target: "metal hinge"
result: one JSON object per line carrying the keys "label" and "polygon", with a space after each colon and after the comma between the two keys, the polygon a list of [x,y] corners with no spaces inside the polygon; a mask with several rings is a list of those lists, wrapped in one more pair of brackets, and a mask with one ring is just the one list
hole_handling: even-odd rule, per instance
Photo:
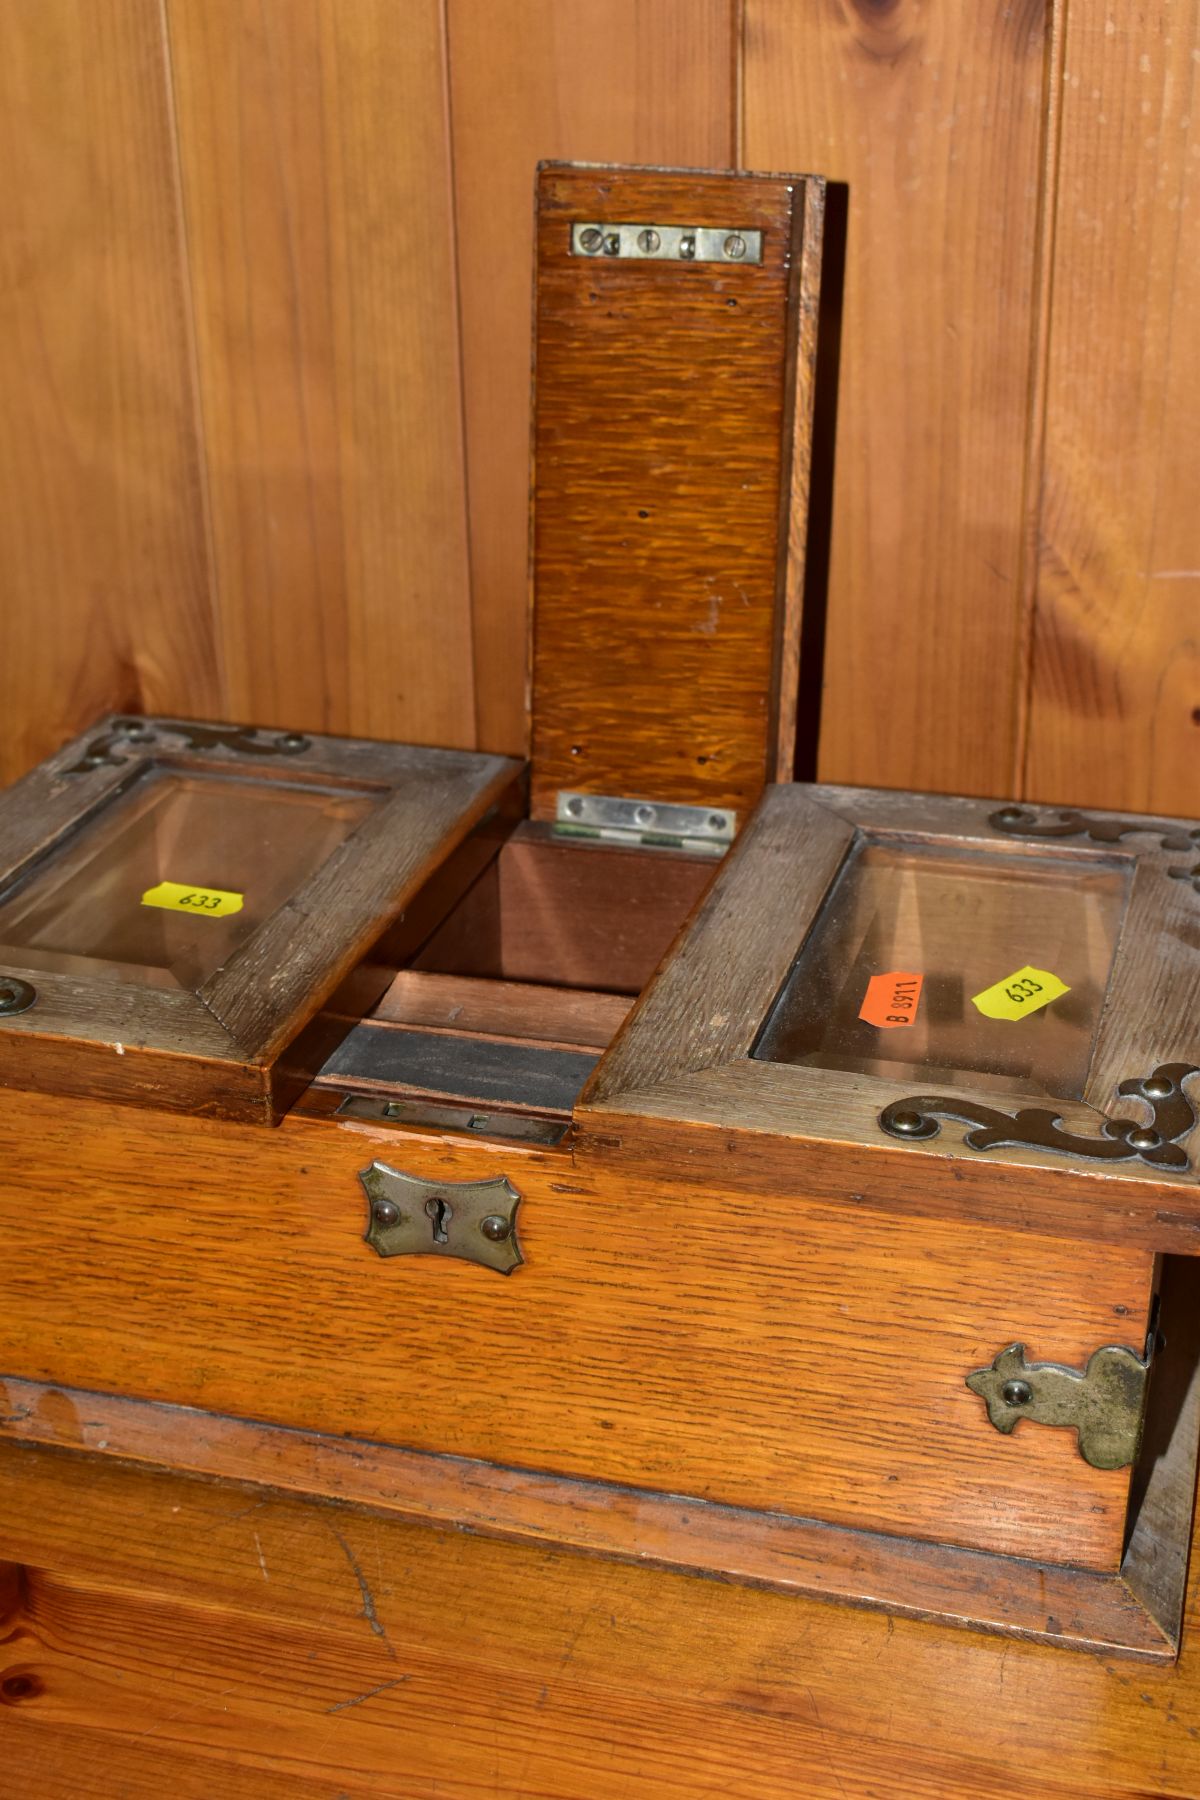
{"label": "metal hinge", "polygon": [[561,835],[595,838],[613,842],[684,850],[717,856],[723,855],[733,840],[738,815],[727,809],[563,791],[557,795],[555,831]]}
{"label": "metal hinge", "polygon": [[968,1374],[965,1385],[984,1399],[991,1424],[1002,1433],[1010,1434],[1023,1419],[1046,1425],[1075,1428],[1081,1457],[1092,1466],[1105,1469],[1122,1468],[1135,1460],[1140,1439],[1149,1364],[1126,1346],[1105,1346],[1093,1352],[1083,1371],[1051,1363],[1027,1363],[1024,1344],[1012,1344],[997,1354],[991,1366]]}
{"label": "metal hinge", "polygon": [[758,265],[762,260],[762,230],[737,227],[684,227],[661,224],[580,222],[571,225],[571,254],[599,259],[608,258],[656,261]]}

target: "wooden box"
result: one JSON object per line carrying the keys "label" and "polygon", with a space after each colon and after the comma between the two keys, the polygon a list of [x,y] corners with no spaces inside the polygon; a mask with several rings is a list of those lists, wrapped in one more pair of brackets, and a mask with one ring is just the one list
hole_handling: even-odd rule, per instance
{"label": "wooden box", "polygon": [[[530,818],[516,821],[518,768],[502,759],[291,738],[169,721],[109,721],[3,802],[0,1019],[0,1354],[7,1435],[390,1506],[416,1519],[1159,1659],[1176,1651],[1196,1459],[1195,1173],[1187,1149],[1198,1029],[1197,833],[1165,821],[1097,820],[981,801],[772,785],[790,774],[823,196],[819,180],[547,168],[539,183]],[[172,801],[136,841],[114,830],[162,786],[242,782],[263,806],[302,806],[321,828],[273,886],[250,824],[227,874],[218,806],[203,831]],[[125,943],[156,912],[169,922],[158,962]],[[111,863],[101,932],[79,910]],[[233,894],[244,908],[208,917],[194,897]]]}

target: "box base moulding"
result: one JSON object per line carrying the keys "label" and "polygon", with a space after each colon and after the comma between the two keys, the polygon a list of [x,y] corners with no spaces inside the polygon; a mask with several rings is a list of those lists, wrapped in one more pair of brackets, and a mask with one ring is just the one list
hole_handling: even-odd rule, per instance
{"label": "box base moulding", "polygon": [[1157,1428],[1164,1448],[1153,1457],[1120,1569],[1106,1574],[598,1482],[577,1480],[205,1413],[201,1410],[0,1378],[0,1441],[49,1447],[80,1457],[104,1456],[165,1469],[185,1477],[229,1480],[369,1509],[428,1526],[545,1545],[659,1569],[807,1596],[1016,1637],[1155,1662],[1172,1662],[1178,1654],[1200,1411],[1200,1386],[1193,1363]]}

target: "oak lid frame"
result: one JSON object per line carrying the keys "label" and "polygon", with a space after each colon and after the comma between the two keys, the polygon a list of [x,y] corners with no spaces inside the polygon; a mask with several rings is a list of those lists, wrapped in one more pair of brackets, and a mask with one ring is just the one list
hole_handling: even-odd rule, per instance
{"label": "oak lid frame", "polygon": [[279,775],[291,786],[334,787],[379,799],[377,805],[194,991],[23,966],[19,956],[6,955],[4,973],[37,988],[36,1005],[0,1020],[0,1084],[88,1093],[261,1122],[277,1121],[292,1086],[278,1064],[283,1053],[441,862],[522,778],[523,764],[507,757],[195,721],[112,715],[35,768],[0,799],[0,892],[10,892],[154,766],[265,783]]}
{"label": "oak lid frame", "polygon": [[[553,821],[558,795],[567,791],[722,809],[744,819],[767,781],[789,777],[794,762],[826,183],[819,175],[547,161],[537,165],[528,667],[531,818]],[[582,220],[748,228],[763,233],[762,260],[732,264],[582,257],[572,250],[572,227]],[[597,422],[619,420],[618,443],[596,448]],[[639,627],[650,594],[661,611],[649,641]],[[740,470],[740,484],[727,476],[731,456]],[[663,473],[677,462],[687,479]]]}
{"label": "oak lid frame", "polygon": [[[910,1097],[922,1081],[755,1060],[752,1049],[834,883],[855,846],[870,841],[1045,857],[1047,850],[1073,864],[1127,862],[1131,883],[1080,1102],[1044,1097],[1068,1128],[1095,1135],[1105,1120],[1139,1115],[1130,1090],[1162,1064],[1200,1065],[1200,830],[1174,821],[1114,814],[1104,819],[995,801],[821,785],[770,787],[714,883],[580,1097],[575,1119],[582,1149],[616,1131],[629,1148],[654,1158],[673,1134],[694,1179],[711,1178],[715,1166],[733,1183],[764,1184],[771,1168],[788,1169],[792,1186],[811,1160],[825,1191],[863,1186],[868,1168],[890,1168],[883,1203],[929,1213],[960,1212],[965,1177],[977,1192],[981,1170],[1001,1170],[994,1205],[1011,1209],[1017,1168],[1039,1170],[1039,1188],[1087,1185],[1094,1224],[1097,1173],[1103,1174],[1113,1235],[1138,1234],[1148,1222],[1120,1213],[1120,1190],[1148,1206],[1160,1181],[1177,1201],[1200,1181],[1194,1133],[1188,1168],[1172,1169],[1133,1159],[1102,1163],[1018,1143],[977,1151],[963,1143],[966,1127],[942,1114],[942,1129],[928,1140],[902,1143],[880,1128],[880,1113]],[[971,1088],[935,1085],[948,1098],[1013,1114],[1013,1093],[988,1090],[984,1080]],[[900,1184],[923,1189],[920,1202],[898,1192]],[[1179,1215],[1190,1236],[1199,1221]],[[1200,1077],[1189,1090],[1200,1106]],[[1179,863],[1190,848],[1196,868]]]}

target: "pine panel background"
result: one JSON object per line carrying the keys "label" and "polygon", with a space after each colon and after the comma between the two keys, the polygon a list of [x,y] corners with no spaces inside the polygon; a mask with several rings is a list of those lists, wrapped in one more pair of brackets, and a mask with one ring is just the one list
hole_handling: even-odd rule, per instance
{"label": "pine panel background", "polygon": [[0,0],[0,659],[8,677],[0,777],[11,779],[105,708],[177,712],[509,751],[523,748],[531,197],[538,157],[820,170],[850,187],[822,728],[811,776],[1200,814],[1199,298],[1200,0],[540,0]]}

